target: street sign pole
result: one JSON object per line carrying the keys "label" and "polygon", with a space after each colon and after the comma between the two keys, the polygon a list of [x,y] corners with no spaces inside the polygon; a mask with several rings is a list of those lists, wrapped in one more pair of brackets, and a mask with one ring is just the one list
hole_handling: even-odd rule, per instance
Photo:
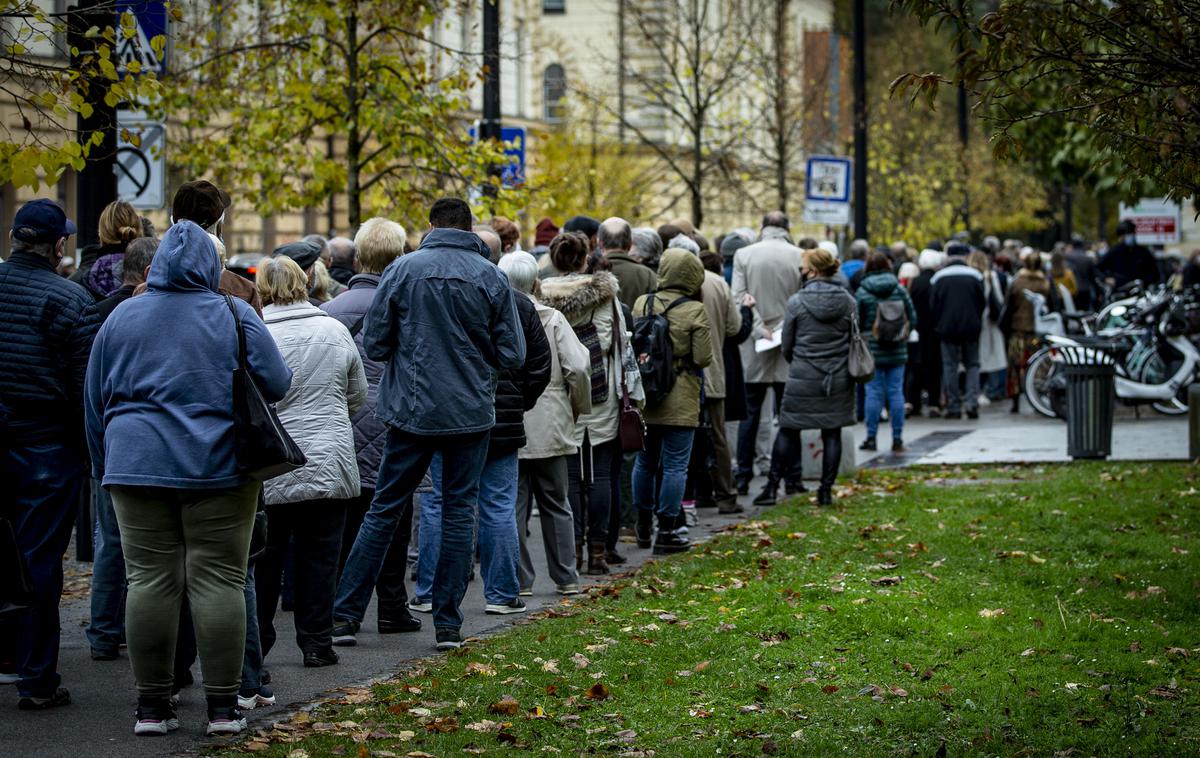
{"label": "street sign pole", "polygon": [[854,222],[856,238],[867,239],[868,230],[867,183],[868,135],[867,130],[865,16],[864,0],[853,0],[853,58],[854,125]]}
{"label": "street sign pole", "polygon": [[[480,125],[480,138],[484,141],[500,141],[502,132],[501,115],[499,34],[500,18],[499,0],[483,0],[483,57],[484,67],[482,119]],[[495,195],[495,189],[490,183],[484,186],[484,195],[491,196]],[[494,167],[492,173],[499,173],[499,167]]]}
{"label": "street sign pole", "polygon": [[[98,242],[99,218],[103,209],[117,198],[117,183],[114,171],[117,147],[117,109],[104,103],[109,89],[101,77],[87,82],[87,90],[83,92],[84,102],[92,106],[91,116],[78,115],[77,127],[80,141],[87,141],[95,133],[102,134],[102,141],[97,145],[92,145],[83,169],[79,172],[76,183],[76,202],[75,219],[78,229],[77,248]],[[87,38],[86,31],[93,26],[102,29],[115,26],[115,17],[108,0],[82,0],[79,4],[68,9],[68,46],[79,51],[72,64],[77,67],[83,57],[105,41],[103,37]]]}

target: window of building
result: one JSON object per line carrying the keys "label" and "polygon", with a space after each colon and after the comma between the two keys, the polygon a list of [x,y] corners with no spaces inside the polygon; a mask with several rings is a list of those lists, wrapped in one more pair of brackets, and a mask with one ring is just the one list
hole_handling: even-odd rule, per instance
{"label": "window of building", "polygon": [[544,14],[562,14],[566,12],[566,0],[543,0],[542,4]]}
{"label": "window of building", "polygon": [[544,69],[543,80],[544,119],[549,122],[561,122],[565,116],[565,102],[567,86],[565,71],[561,64],[551,64]]}

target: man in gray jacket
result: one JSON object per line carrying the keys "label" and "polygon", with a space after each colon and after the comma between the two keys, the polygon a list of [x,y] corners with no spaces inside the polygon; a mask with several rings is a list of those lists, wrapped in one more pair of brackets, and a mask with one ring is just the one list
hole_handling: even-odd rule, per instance
{"label": "man in gray jacket", "polygon": [[[792,244],[788,236],[790,222],[782,210],[764,214],[760,241],[737,251],[734,257],[732,281],[733,301],[741,303],[745,294],[750,294],[756,303],[755,327],[750,338],[740,346],[744,370],[747,399],[747,417],[738,425],[737,464],[734,474],[739,494],[747,494],[753,474],[756,440],[767,390],[772,389],[777,414],[788,372],[788,365],[777,346],[760,352],[755,345],[759,338],[772,338],[780,332],[785,318],[787,301],[801,286],[801,250]],[[800,482],[787,482],[788,493],[800,490]]]}
{"label": "man in gray jacket", "polygon": [[480,477],[494,420],[494,393],[499,369],[520,369],[525,363],[526,345],[512,290],[504,274],[488,260],[490,251],[471,229],[472,217],[466,201],[445,197],[432,205],[429,218],[431,228],[417,250],[390,265],[382,277],[364,322],[363,345],[368,358],[385,363],[375,412],[388,428],[373,501],[347,559],[335,603],[334,639],[353,635],[359,627],[396,527],[436,452],[441,452],[443,463],[443,520],[442,549],[435,574],[432,602],[438,650],[462,647],[460,604],[465,592],[473,554],[473,532]]}

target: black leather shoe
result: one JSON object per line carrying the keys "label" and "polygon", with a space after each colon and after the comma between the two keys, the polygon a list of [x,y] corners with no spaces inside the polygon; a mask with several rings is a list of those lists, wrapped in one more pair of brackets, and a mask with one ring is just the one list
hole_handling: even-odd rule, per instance
{"label": "black leather shoe", "polygon": [[46,697],[35,697],[29,696],[21,697],[18,701],[18,709],[27,711],[36,710],[45,710],[65,706],[71,703],[70,693],[66,688],[58,687],[53,693]]}
{"label": "black leather shoe", "polygon": [[620,554],[615,550],[607,550],[605,554],[605,563],[612,565],[620,565],[627,562],[627,558]]}
{"label": "black leather shoe", "polygon": [[307,668],[314,668],[335,665],[339,663],[339,658],[335,651],[331,648],[321,650],[305,652],[303,656],[303,665]]}
{"label": "black leather shoe", "polygon": [[797,494],[805,493],[808,491],[801,481],[796,483],[785,483],[785,494],[789,496]]}
{"label": "black leather shoe", "polygon": [[382,634],[405,633],[420,631],[422,625],[420,620],[411,615],[407,608],[401,608],[395,612],[389,613],[386,617],[380,616],[378,620],[378,632]]}
{"label": "black leather shoe", "polygon": [[688,538],[673,531],[659,531],[656,536],[653,551],[655,555],[669,554],[683,552],[690,549],[691,544]]}
{"label": "black leather shoe", "polygon": [[859,450],[866,451],[876,451],[877,447],[876,438],[872,437],[867,437],[859,447]]}
{"label": "black leather shoe", "polygon": [[768,481],[761,493],[753,499],[753,505],[765,507],[776,505],[777,500],[777,492],[778,484],[773,481]]}

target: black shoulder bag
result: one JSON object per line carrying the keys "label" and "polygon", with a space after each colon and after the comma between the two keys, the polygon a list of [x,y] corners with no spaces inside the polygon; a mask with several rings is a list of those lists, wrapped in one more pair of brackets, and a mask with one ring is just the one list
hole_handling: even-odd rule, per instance
{"label": "black shoulder bag", "polygon": [[235,457],[239,471],[255,480],[265,481],[303,467],[307,461],[303,452],[284,428],[273,406],[267,402],[249,373],[247,366],[245,333],[232,299],[226,295],[226,300],[234,319],[238,335],[238,366],[233,373],[233,410],[235,434]]}

